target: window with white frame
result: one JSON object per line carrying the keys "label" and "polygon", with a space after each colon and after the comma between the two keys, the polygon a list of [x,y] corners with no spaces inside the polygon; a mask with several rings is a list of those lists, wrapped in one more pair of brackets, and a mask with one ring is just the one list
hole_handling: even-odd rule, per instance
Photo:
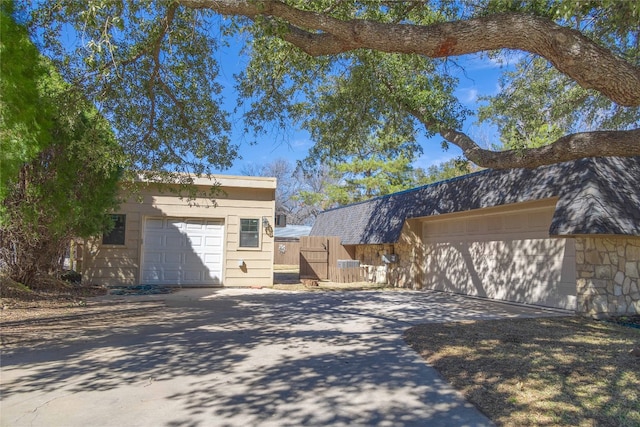
{"label": "window with white frame", "polygon": [[259,248],[259,219],[240,219],[240,242],[239,246],[242,248]]}

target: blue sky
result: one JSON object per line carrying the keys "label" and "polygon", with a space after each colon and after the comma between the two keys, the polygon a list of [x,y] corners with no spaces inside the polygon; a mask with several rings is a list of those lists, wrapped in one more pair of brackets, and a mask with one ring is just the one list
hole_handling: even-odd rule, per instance
{"label": "blue sky", "polygon": [[[249,145],[250,137],[245,138],[242,132],[242,124],[239,117],[231,117],[234,123],[233,142],[240,145],[239,152],[242,158],[235,160],[233,166],[229,169],[217,171],[217,173],[232,175],[241,175],[246,167],[264,165],[278,158],[285,158],[293,163],[304,158],[312,145],[309,135],[304,131],[293,129],[283,132],[259,136],[257,145]],[[482,95],[492,95],[498,92],[498,77],[503,70],[499,62],[479,55],[469,55],[455,59],[465,70],[455,71],[455,67],[450,67],[459,79],[459,86],[455,95],[470,109],[475,111],[478,105],[478,97]],[[231,109],[235,102],[236,94],[233,88],[233,74],[245,67],[246,59],[237,53],[237,49],[232,48],[218,51],[215,54],[221,66],[220,81],[225,87],[224,96]],[[459,156],[462,152],[452,144],[446,152],[441,147],[442,138],[438,137],[428,139],[423,136],[420,140],[424,153],[413,165],[425,169],[432,165],[440,163]],[[488,125],[479,126],[474,116],[466,121],[463,131],[479,142],[488,145],[497,141],[495,129]]]}

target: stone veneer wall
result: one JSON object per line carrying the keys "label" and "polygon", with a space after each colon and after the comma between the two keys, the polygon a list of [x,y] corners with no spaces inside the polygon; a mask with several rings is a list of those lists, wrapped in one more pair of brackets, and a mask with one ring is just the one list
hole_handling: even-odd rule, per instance
{"label": "stone veneer wall", "polygon": [[387,265],[387,284],[391,286],[396,287],[419,289],[421,288],[421,281],[416,279],[416,271],[413,253],[414,251],[409,248],[405,245],[360,245],[356,247],[356,258],[361,264],[378,266],[386,265],[382,262],[382,254],[396,253],[398,261]]}
{"label": "stone veneer wall", "polygon": [[[394,253],[393,245],[360,245],[356,246],[355,257],[363,265],[384,266],[385,264],[382,260],[382,255]],[[393,278],[391,277],[392,269],[387,264],[387,284],[393,284]]]}
{"label": "stone veneer wall", "polygon": [[628,314],[640,314],[640,237],[605,237],[601,236],[585,237],[575,237],[576,257],[577,301],[577,313],[600,318],[613,315]]}
{"label": "stone veneer wall", "polygon": [[398,261],[387,265],[387,284],[391,286],[396,287],[419,289],[422,287],[422,281],[423,247],[420,236],[421,226],[420,222],[415,220],[408,220],[403,227],[400,239],[397,243],[393,244],[365,245],[359,245],[355,247],[355,259],[359,260],[362,264],[379,266],[383,266],[382,254],[396,254]]}

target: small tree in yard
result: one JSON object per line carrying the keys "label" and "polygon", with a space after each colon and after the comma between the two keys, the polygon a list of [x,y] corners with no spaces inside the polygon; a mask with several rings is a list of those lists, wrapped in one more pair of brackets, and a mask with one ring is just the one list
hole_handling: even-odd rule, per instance
{"label": "small tree in yard", "polygon": [[[122,152],[107,122],[97,112],[94,107],[62,80],[51,65],[41,56],[34,54],[25,29],[12,19],[10,5],[2,4],[0,53],[2,57],[0,134],[2,138],[2,178],[0,185],[0,266],[12,279],[28,286],[33,285],[40,275],[56,273],[61,270],[61,259],[71,239],[96,235],[108,229],[111,220],[107,214],[117,206],[117,184],[123,162]],[[15,46],[22,46],[22,54],[16,51]]]}

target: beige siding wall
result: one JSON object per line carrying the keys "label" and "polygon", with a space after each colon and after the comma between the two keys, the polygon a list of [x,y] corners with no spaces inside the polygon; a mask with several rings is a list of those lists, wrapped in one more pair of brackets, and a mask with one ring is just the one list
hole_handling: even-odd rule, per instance
{"label": "beige siding wall", "polygon": [[131,210],[132,203],[123,203],[117,213],[126,214],[125,233],[125,245],[102,245],[100,238],[87,241],[84,246],[82,267],[84,279],[90,283],[110,286],[119,285],[138,285],[140,265],[139,261],[140,255],[139,243],[142,230],[141,214]]}
{"label": "beige siding wall", "polygon": [[[267,215],[272,228],[275,209],[275,203],[270,209],[263,207],[256,207],[249,210],[235,208],[231,209],[232,213],[227,217],[226,240],[225,284],[227,286],[271,286],[273,282],[273,250],[274,246],[273,231],[268,232],[260,225],[261,234],[260,247],[256,249],[247,249],[239,247],[240,218],[260,218]],[[243,266],[239,266],[241,259],[244,263]]]}
{"label": "beige siding wall", "polygon": [[383,255],[395,253],[394,245],[388,244],[381,244],[379,245],[359,245],[355,246],[355,259],[360,261],[361,268],[365,269],[362,273],[365,281],[379,283],[385,283],[393,286],[394,280],[391,273],[392,269],[390,265],[383,262]]}
{"label": "beige siding wall", "polygon": [[[83,264],[85,279],[90,282],[108,285],[132,285],[140,283],[140,271],[145,219],[153,217],[199,218],[210,218],[223,219],[224,225],[223,286],[268,286],[273,284],[273,221],[275,210],[275,180],[258,179],[244,179],[240,184],[249,185],[257,180],[263,188],[222,187],[225,193],[216,198],[217,207],[206,199],[197,199],[189,202],[170,193],[161,193],[151,190],[145,190],[140,193],[141,202],[135,197],[122,204],[118,212],[113,213],[126,214],[126,241],[124,246],[102,245],[99,239],[87,242],[84,247]],[[254,218],[259,220],[260,238],[260,246],[254,249],[239,248],[239,227],[241,218]],[[268,218],[270,226],[266,228],[262,226],[262,217]],[[240,260],[244,261],[240,267]]]}
{"label": "beige siding wall", "polygon": [[640,237],[590,236],[578,236],[576,240],[577,270],[578,278],[577,282],[578,300],[577,311],[583,314],[598,317],[605,317],[618,314],[640,314]]}
{"label": "beige siding wall", "polygon": [[397,255],[397,263],[390,265],[391,269],[390,277],[394,286],[406,288],[419,289],[423,287],[424,273],[424,254],[425,248],[422,242],[422,225],[420,220],[413,219],[406,222],[403,228],[399,241],[394,248]]}

